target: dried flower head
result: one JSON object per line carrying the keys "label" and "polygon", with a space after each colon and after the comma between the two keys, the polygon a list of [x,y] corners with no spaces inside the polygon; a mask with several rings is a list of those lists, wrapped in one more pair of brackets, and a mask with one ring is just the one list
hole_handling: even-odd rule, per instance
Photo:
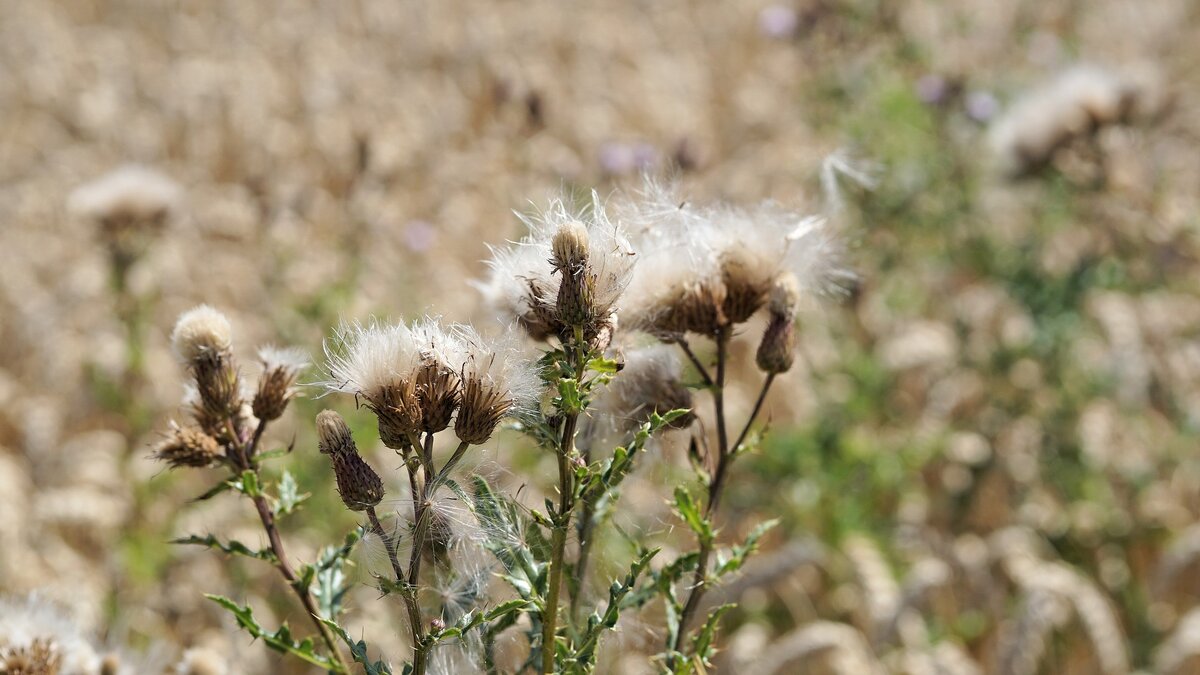
{"label": "dried flower head", "polygon": [[437,320],[425,319],[413,325],[345,324],[325,347],[331,379],[323,384],[328,390],[351,394],[361,397],[378,418],[381,440],[389,447],[399,450],[408,449],[411,438],[421,431],[436,431],[446,427],[458,400],[457,363],[461,348],[455,336],[441,327]]}
{"label": "dried flower head", "polygon": [[1072,66],[1018,99],[1005,114],[995,121],[989,132],[989,141],[1005,172],[1011,175],[1019,175],[1039,168],[1051,160],[1056,152],[1075,139],[1085,137],[1105,126],[1124,122],[1141,115],[1151,115],[1164,105],[1161,82],[1154,72],[1112,71],[1086,64]]}
{"label": "dried flower head", "polygon": [[381,478],[360,456],[350,430],[344,419],[334,411],[326,410],[318,414],[316,420],[319,450],[330,457],[339,493],[344,504],[351,510],[360,511],[378,504],[385,493]]}
{"label": "dried flower head", "polygon": [[547,208],[531,216],[520,216],[530,231],[524,238],[507,248],[493,248],[488,281],[476,285],[503,322],[520,325],[534,339],[569,336],[575,328],[581,329],[585,339],[591,340],[604,331],[628,282],[633,268],[634,254],[622,228],[610,221],[598,195],[593,192],[589,203],[575,207],[566,196],[553,200]]}
{"label": "dried flower head", "polygon": [[467,326],[457,326],[457,332],[466,348],[461,369],[462,390],[460,407],[455,422],[455,433],[461,441],[479,446],[488,440],[501,420],[509,416],[516,416],[529,409],[541,393],[541,381],[535,364],[524,355],[516,335],[510,330],[495,338],[484,338]]}
{"label": "dried flower head", "polygon": [[263,368],[253,400],[252,409],[254,416],[260,420],[271,421],[279,418],[292,398],[296,396],[295,383],[300,373],[308,364],[308,357],[303,351],[296,349],[285,349],[273,347],[264,347],[258,352]]}
{"label": "dried flower head", "polygon": [[154,453],[155,458],[168,463],[172,468],[183,467],[207,467],[222,460],[223,454],[220,443],[211,436],[198,428],[179,426],[173,422],[166,438],[156,446]]}
{"label": "dried flower head", "polygon": [[798,291],[821,294],[836,290],[851,276],[840,266],[840,244],[823,218],[798,216],[770,202],[748,210],[725,205],[693,206],[682,200],[675,188],[648,183],[643,191],[624,202],[619,213],[629,223],[637,249],[643,259],[632,279],[623,312],[629,325],[664,337],[689,332],[707,335],[747,320],[765,305],[777,278],[786,273],[796,281]]}
{"label": "dried flower head", "polygon": [[159,172],[141,166],[129,166],[120,168],[75,189],[68,198],[68,208],[79,217],[92,221],[100,231],[115,262],[122,267],[126,267],[141,254],[154,236],[158,235],[178,209],[181,191],[176,183]]}
{"label": "dried flower head", "polygon": [[[694,408],[692,392],[682,381],[682,365],[675,349],[668,345],[659,344],[631,349],[625,355],[623,368],[604,389],[599,391],[592,409],[592,416],[586,419],[583,435],[584,444],[592,444],[613,434],[623,436],[648,421],[653,413],[663,414],[672,410]],[[690,413],[671,422],[673,428],[686,428],[695,420],[694,415]]]}
{"label": "dried flower head", "polygon": [[182,191],[175,182],[160,172],[146,167],[132,165],[119,168],[77,188],[71,194],[68,201],[69,209],[78,215],[91,219],[105,227],[114,227],[121,223],[130,222],[147,227],[160,227],[178,206]]}
{"label": "dried flower head", "polygon": [[[49,673],[92,673],[98,670],[101,660],[93,643],[80,628],[62,609],[37,593],[19,598],[0,598],[0,665],[8,666],[9,670],[0,669],[4,673],[12,672]],[[28,671],[14,670],[17,665],[33,667]],[[35,666],[43,666],[49,670],[38,670]]]}
{"label": "dried flower head", "polygon": [[0,673],[7,675],[59,675],[62,659],[56,645],[50,639],[38,638],[27,645],[17,646],[0,647]]}

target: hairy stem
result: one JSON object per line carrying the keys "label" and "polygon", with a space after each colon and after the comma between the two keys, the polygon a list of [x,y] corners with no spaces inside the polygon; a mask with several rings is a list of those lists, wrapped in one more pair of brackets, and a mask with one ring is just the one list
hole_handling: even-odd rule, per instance
{"label": "hairy stem", "polygon": [[[421,614],[414,590],[407,586],[402,594],[408,615],[411,633],[414,644],[414,672],[424,672],[424,651],[418,647],[423,642]],[[392,538],[388,536],[378,518],[374,506],[368,506],[367,513],[373,531],[383,542],[398,583],[402,586],[406,585],[406,576],[399,561],[395,543]]]}
{"label": "hairy stem", "polygon": [[[414,451],[423,458],[424,480],[421,484],[420,493],[414,493],[414,524],[413,541],[408,574],[408,591],[412,596],[412,606],[410,610],[410,622],[414,625],[413,632],[415,641],[414,652],[413,675],[424,675],[429,647],[427,637],[416,601],[416,592],[420,575],[422,555],[426,544],[429,520],[427,506],[435,484],[435,475],[433,471],[432,462],[434,438],[433,434],[426,434],[423,447],[414,445]],[[417,608],[415,614],[412,607]]]}
{"label": "hairy stem", "polygon": [[[579,412],[573,411],[566,414],[557,455],[560,497],[558,510],[554,517],[554,527],[552,535],[552,554],[548,578],[548,593],[543,611],[542,656],[542,671],[543,675],[554,672],[555,662],[557,624],[559,610],[558,604],[565,560],[565,546],[574,504],[574,472],[570,465],[570,457],[573,453]],[[581,382],[585,368],[586,347],[578,342],[571,347],[574,359],[574,377]]]}
{"label": "hairy stem", "polygon": [[[320,614],[308,588],[302,586],[289,562],[276,524],[274,511],[265,497],[261,494],[252,498],[264,530],[267,534],[271,549],[276,559],[275,566],[298,598],[324,641],[339,672],[346,673],[350,672],[338,646],[329,630],[320,619]],[[266,422],[260,421],[250,445],[245,446],[232,419],[226,421],[231,445],[235,453],[235,461],[241,470],[258,472],[251,459],[261,438]]]}
{"label": "hairy stem", "polygon": [[579,603],[583,590],[594,540],[595,498],[584,497],[581,507],[582,511],[578,520],[579,549],[578,558],[575,565],[574,572],[576,583],[570,586],[570,596],[569,601],[572,620],[578,620],[581,607]]}
{"label": "hairy stem", "polygon": [[738,437],[731,447],[731,452],[737,453],[747,437],[752,426],[760,413],[768,393],[776,377],[777,373],[769,373],[765,379],[754,406],[751,413]]}
{"label": "hairy stem", "polygon": [[[716,374],[713,384],[713,396],[717,430],[718,454],[713,477],[709,486],[705,517],[710,520],[718,507],[728,471],[734,456],[728,441],[724,393],[726,370],[731,332],[727,327],[718,330],[715,338],[717,350]],[[688,634],[688,627],[708,587],[707,566],[715,542],[701,540],[696,567],[688,598],[680,615],[678,630],[673,645],[673,650],[681,654]]]}
{"label": "hairy stem", "polygon": [[681,336],[675,340],[681,349],[700,375],[705,385],[709,387],[713,387],[714,383],[713,379],[706,368],[696,355],[685,338]]}

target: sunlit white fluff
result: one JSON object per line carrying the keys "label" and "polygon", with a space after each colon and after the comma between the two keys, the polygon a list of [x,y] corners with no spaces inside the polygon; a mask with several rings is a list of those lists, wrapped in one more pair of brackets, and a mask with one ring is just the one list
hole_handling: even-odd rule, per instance
{"label": "sunlit white fluff", "polygon": [[99,221],[119,217],[147,222],[160,220],[175,210],[178,206],[182,192],[178,184],[160,172],[143,166],[131,165],[117,169],[75,189],[68,198],[68,208],[79,216]]}
{"label": "sunlit white fluff", "polygon": [[635,258],[633,249],[622,228],[610,220],[597,192],[593,192],[589,201],[578,205],[568,196],[554,198],[546,207],[531,214],[517,214],[529,231],[524,237],[506,247],[492,247],[488,279],[474,284],[499,319],[504,323],[521,325],[536,339],[542,339],[554,333],[553,308],[562,278],[553,272],[551,241],[562,226],[579,223],[585,227],[589,245],[589,266],[596,278],[594,301],[597,307],[610,310],[615,308],[630,278]]}
{"label": "sunlit white fluff", "polygon": [[[640,259],[623,302],[622,318],[631,326],[651,330],[683,295],[703,291],[719,302],[732,302],[734,292],[748,293],[750,307],[761,305],[776,276],[786,272],[793,274],[807,294],[826,294],[837,291],[854,277],[843,268],[841,241],[825,218],[795,213],[769,201],[748,209],[726,204],[705,205],[688,202],[674,185],[647,181],[641,190],[626,196],[616,213],[628,226]],[[733,322],[744,320],[740,315]]]}
{"label": "sunlit white fluff", "polygon": [[0,598],[0,647],[27,647],[37,640],[49,641],[61,657],[61,673],[85,673],[98,672],[101,660],[96,648],[79,627],[59,608],[42,596],[34,594],[21,598]]}
{"label": "sunlit white fluff", "polygon": [[272,345],[262,346],[258,351],[258,356],[264,371],[283,369],[294,375],[298,374],[310,364],[309,355],[302,349],[294,347],[280,347]]}
{"label": "sunlit white fluff", "polygon": [[403,323],[385,324],[372,321],[365,325],[358,322],[341,324],[332,338],[326,341],[324,348],[330,380],[320,383],[329,391],[372,397],[397,381],[409,377],[437,341],[436,331],[426,322],[419,323],[416,330]]}
{"label": "sunlit white fluff", "polygon": [[511,408],[507,416],[518,416],[532,409],[540,398],[544,386],[535,360],[531,358],[519,335],[511,328],[493,335],[483,336],[469,325],[458,324],[451,330],[462,349],[459,364],[461,378],[464,382],[473,379],[483,382],[488,388],[506,393],[505,397],[511,401]]}
{"label": "sunlit white fluff", "polygon": [[193,363],[197,360],[208,355],[224,353],[230,350],[232,342],[232,330],[229,320],[223,313],[208,305],[202,304],[180,315],[171,334],[171,341],[174,352],[184,363]]}

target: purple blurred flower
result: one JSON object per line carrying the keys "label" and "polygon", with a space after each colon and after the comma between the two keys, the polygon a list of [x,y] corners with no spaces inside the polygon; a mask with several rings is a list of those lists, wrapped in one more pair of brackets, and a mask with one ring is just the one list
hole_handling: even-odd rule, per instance
{"label": "purple blurred flower", "polygon": [[403,230],[403,243],[411,250],[418,253],[429,251],[437,240],[437,232],[435,227],[427,221],[421,220],[413,220],[405,224]]}
{"label": "purple blurred flower", "polygon": [[615,141],[610,141],[602,144],[598,151],[598,162],[604,172],[614,175],[623,175],[650,168],[656,165],[659,159],[659,152],[652,144],[645,142],[630,143]]}
{"label": "purple blurred flower", "polygon": [[994,95],[986,91],[973,91],[968,93],[965,99],[965,107],[967,115],[972,119],[978,122],[987,122],[995,116],[999,109],[999,105],[997,100]]}
{"label": "purple blurred flower", "polygon": [[786,39],[795,35],[799,24],[797,12],[793,8],[783,5],[770,5],[761,10],[758,17],[758,26],[760,33],[767,37],[777,39]]}

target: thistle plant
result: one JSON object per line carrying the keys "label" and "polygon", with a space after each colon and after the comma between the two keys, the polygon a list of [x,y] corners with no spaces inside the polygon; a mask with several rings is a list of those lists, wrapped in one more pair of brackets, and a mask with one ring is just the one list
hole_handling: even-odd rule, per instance
{"label": "thistle plant", "polygon": [[[192,425],[173,425],[156,455],[176,467],[225,467],[230,475],[206,497],[232,488],[252,500],[272,546],[261,552],[211,536],[183,540],[272,562],[288,582],[325,645],[294,639],[286,625],[272,633],[257,625],[247,607],[217,597],[255,637],[333,672],[350,672],[333,639],[341,638],[365,673],[392,673],[387,659],[371,660],[366,642],[353,639],[340,617],[346,585],[341,567],[360,536],[381,550],[387,564],[372,572],[381,595],[399,597],[399,622],[410,648],[403,673],[462,670],[446,650],[457,643],[481,672],[589,673],[595,670],[602,637],[628,613],[660,601],[665,609],[664,646],[655,661],[662,672],[691,673],[710,667],[723,605],[694,627],[705,593],[725,575],[736,572],[772,523],[759,524],[746,540],[721,548],[718,508],[735,459],[753,447],[752,431],[774,380],[793,366],[798,307],[804,295],[825,292],[837,283],[836,245],[819,220],[799,218],[770,205],[753,210],[681,206],[673,192],[655,187],[619,206],[613,218],[596,194],[580,203],[565,197],[524,219],[529,233],[508,247],[493,249],[489,277],[477,285],[505,328],[487,336],[469,326],[428,318],[407,322],[344,323],[326,343],[325,394],[345,394],[374,416],[379,442],[400,458],[398,481],[375,471],[342,415],[326,409],[316,417],[317,451],[328,459],[342,504],[365,519],[358,531],[297,572],[285,556],[275,517],[296,509],[299,489],[287,473],[272,488],[259,472],[263,432],[286,408],[302,363],[289,351],[263,350],[265,368],[250,399],[233,359],[228,321],[204,306],[181,317],[173,340],[193,379]],[[675,512],[696,542],[694,549],[650,567],[660,550],[650,538],[630,536],[635,553],[599,599],[587,593],[601,534],[611,530],[623,482],[634,472],[652,439],[669,431],[690,437],[689,455],[702,495],[686,480],[670,491]],[[554,460],[554,480],[531,482],[552,485],[542,506],[527,506],[477,473],[464,477],[462,468],[503,426],[523,433]],[[740,327],[762,311],[768,319],[753,362],[764,375],[753,409],[736,427],[729,418],[725,393],[734,365],[730,345]],[[712,400],[713,437],[697,421],[695,396],[706,391]],[[470,565],[503,579],[507,591],[491,590],[478,574],[457,574]],[[524,657],[501,661],[498,644],[528,644]],[[472,550],[454,544],[469,520]],[[706,359],[697,339],[711,341],[711,360]],[[449,584],[445,593],[430,592],[439,583]]]}

